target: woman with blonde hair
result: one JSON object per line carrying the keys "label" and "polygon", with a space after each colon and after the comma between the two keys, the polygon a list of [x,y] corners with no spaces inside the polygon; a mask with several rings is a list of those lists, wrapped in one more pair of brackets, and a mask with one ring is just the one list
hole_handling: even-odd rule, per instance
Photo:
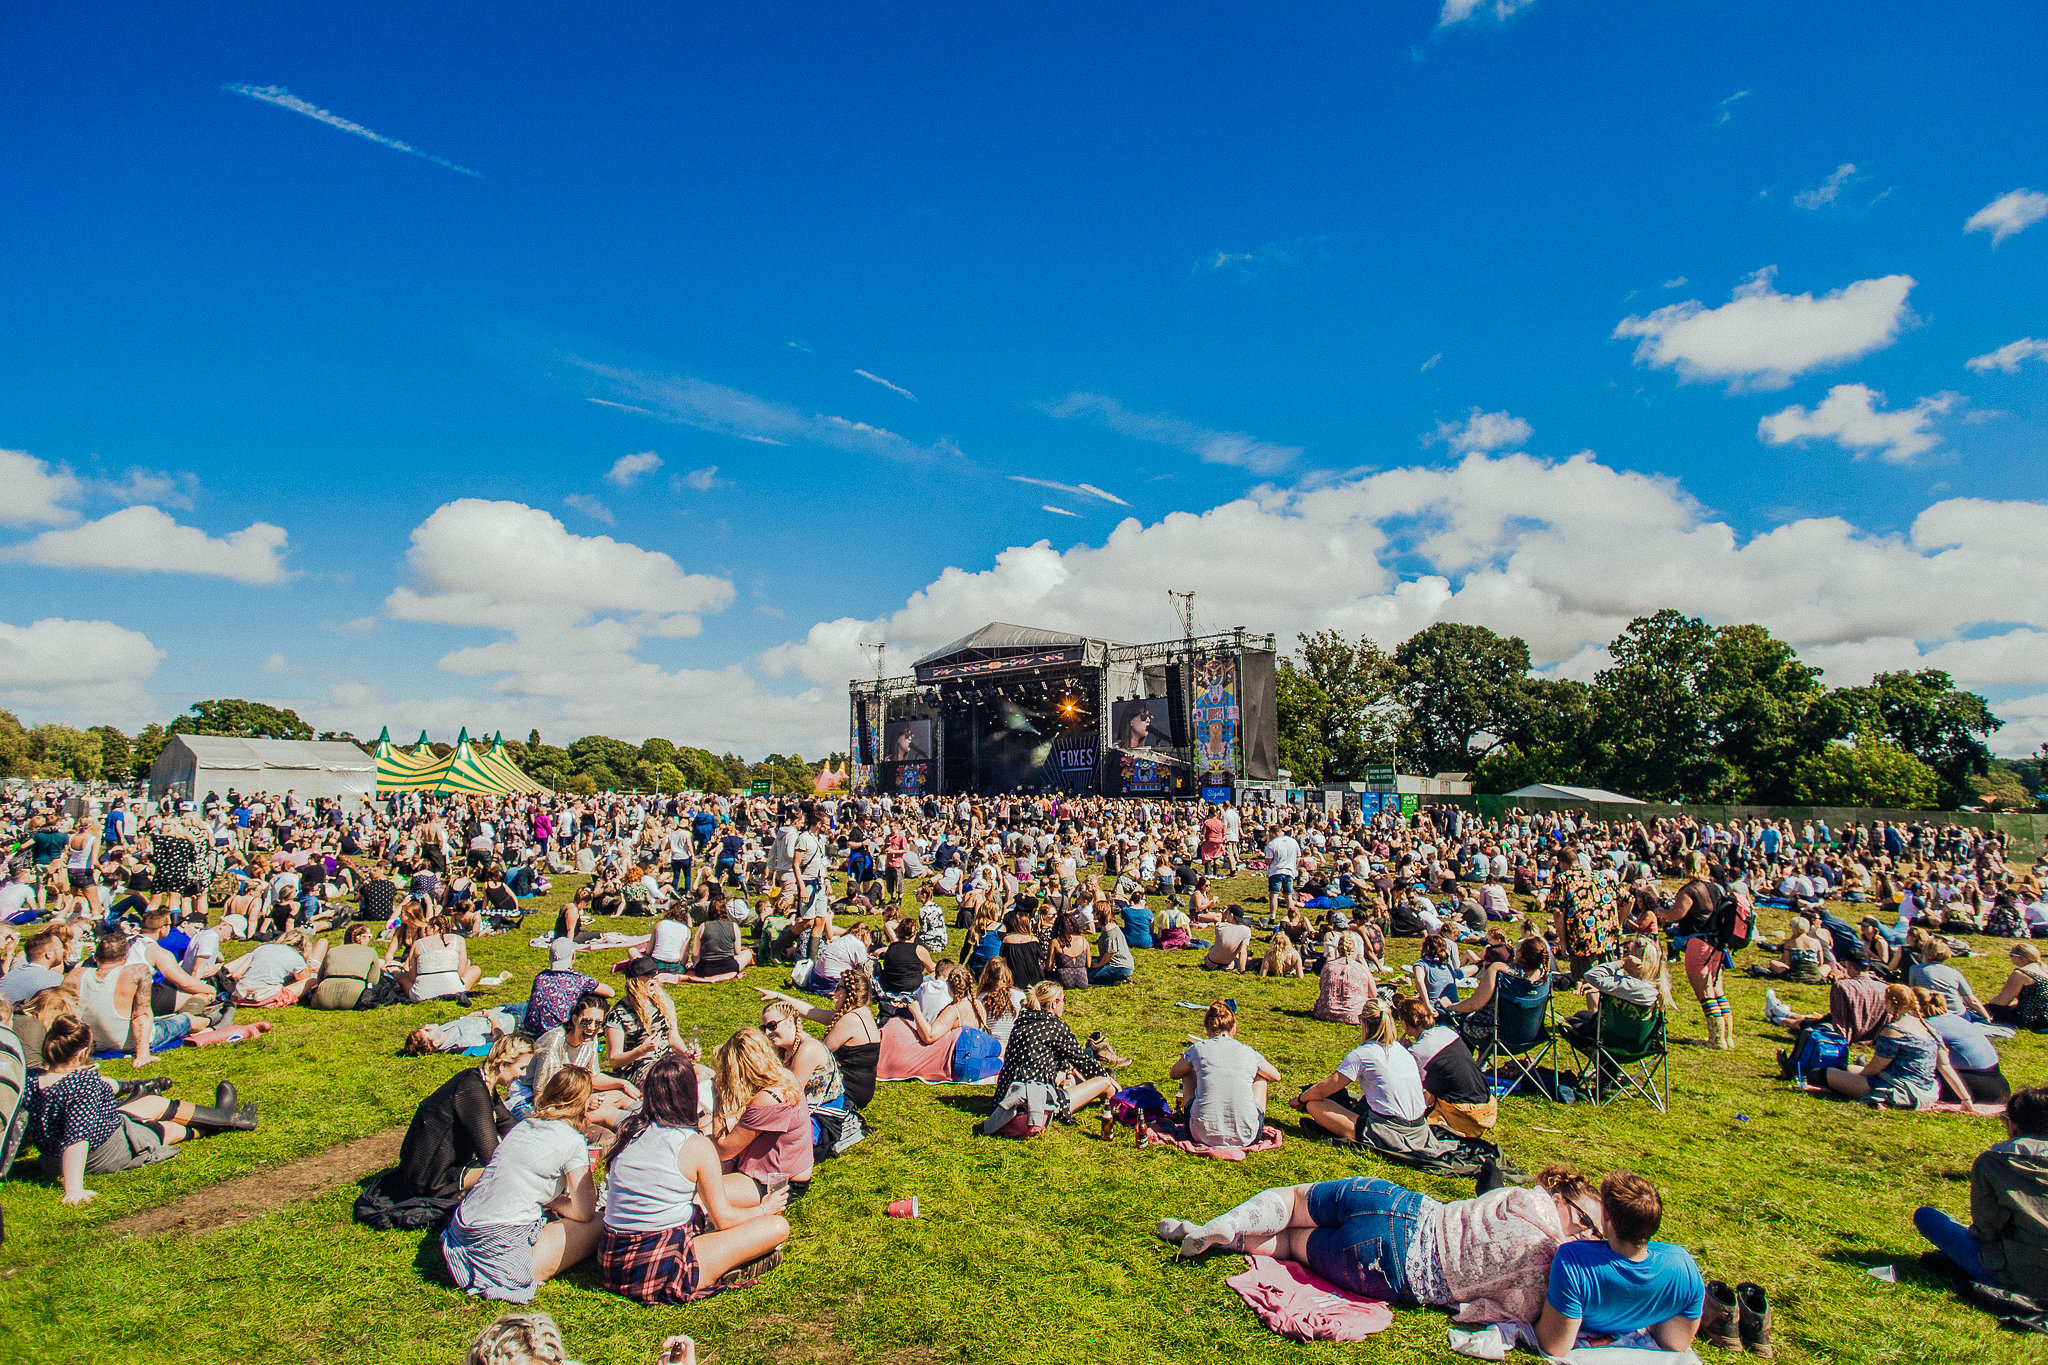
{"label": "woman with blonde hair", "polygon": [[1319,994],[1312,1011],[1313,1017],[1329,1022],[1357,1024],[1363,1003],[1375,997],[1376,988],[1370,968],[1366,960],[1363,940],[1357,932],[1347,929],[1336,934],[1334,945],[1319,974]]}
{"label": "woman with blonde hair", "polygon": [[1258,973],[1261,977],[1288,977],[1301,978],[1305,976],[1305,968],[1302,954],[1294,939],[1284,933],[1275,933],[1271,939],[1268,948],[1261,961]]}
{"label": "woman with blonde hair", "polygon": [[1106,1096],[1116,1088],[1116,1077],[1099,1055],[1080,1044],[1064,1019],[1065,991],[1056,982],[1040,981],[1027,992],[1024,1007],[1012,1028],[1004,1050],[1004,1064],[994,1086],[999,1108],[1013,1084],[1048,1086],[1053,1098],[1052,1113],[1065,1120],[1089,1103]]}
{"label": "woman with blonde hair", "polygon": [[882,1036],[876,1014],[872,980],[863,969],[846,972],[835,985],[829,1012],[783,993],[756,987],[757,993],[765,1000],[786,1002],[805,1019],[825,1026],[824,1046],[832,1052],[841,1074],[849,1108],[863,1110],[872,1100],[878,1072]]}
{"label": "woman with blonde hair", "polygon": [[1283,1078],[1260,1053],[1237,1039],[1237,1015],[1226,1000],[1212,999],[1204,1015],[1205,1038],[1192,1043],[1170,1069],[1169,1077],[1180,1082],[1180,1105],[1191,1140],[1202,1146],[1240,1148],[1255,1145],[1263,1135],[1268,1087]]}
{"label": "woman with blonde hair", "polygon": [[515,1303],[530,1302],[540,1284],[588,1257],[596,1248],[600,1233],[590,1151],[580,1126],[591,1092],[591,1073],[576,1066],[559,1070],[537,1094],[533,1115],[503,1136],[485,1168],[463,1197],[441,1238],[443,1258],[455,1285],[470,1294]]}
{"label": "woman with blonde hair", "polygon": [[999,957],[984,964],[976,986],[978,1002],[987,1028],[1005,1048],[1018,1016],[1023,993],[1015,989],[1008,966]]}
{"label": "woman with blonde hair", "polygon": [[[1381,1148],[1410,1146],[1417,1137],[1426,1138],[1424,1119],[1429,1110],[1419,1067],[1412,1055],[1400,1045],[1391,1003],[1383,996],[1366,1001],[1360,1009],[1360,1042],[1328,1076],[1303,1090],[1290,1104],[1308,1115],[1323,1129],[1346,1141],[1365,1142]],[[1360,1088],[1360,1098],[1354,1102],[1344,1093],[1354,1081]]]}
{"label": "woman with blonde hair", "polygon": [[717,1052],[714,1088],[715,1106],[709,1135],[727,1171],[752,1178],[764,1195],[786,1183],[793,1201],[808,1190],[814,1166],[811,1120],[802,1089],[766,1035],[756,1027],[738,1030]]}
{"label": "woman with blonde hair", "polygon": [[455,1200],[474,1185],[516,1120],[500,1096],[525,1069],[532,1054],[532,1043],[514,1034],[497,1037],[481,1064],[456,1074],[421,1101],[409,1125],[399,1153],[398,1165],[382,1178],[382,1192],[397,1202],[417,1198]]}
{"label": "woman with blonde hair", "polygon": [[2031,942],[2016,941],[2009,948],[2008,957],[2013,969],[1999,992],[1984,1005],[1993,1022],[2019,1027],[2038,1028],[2048,1027],[2048,965],[2044,965],[2041,952]]}
{"label": "woman with blonde hair", "polygon": [[1960,1101],[1964,1113],[1976,1112],[1966,1084],[1956,1075],[1946,1048],[1922,1016],[1920,1000],[1912,987],[1892,983],[1885,990],[1885,1011],[1889,1022],[1872,1041],[1873,1057],[1856,1071],[1831,1066],[1824,1071],[1827,1086],[1838,1094],[1861,1100],[1875,1108],[1922,1109],[1936,1102],[1943,1082],[1964,1099]]}
{"label": "woman with blonde hair", "polygon": [[1661,940],[1644,934],[1624,940],[1620,961],[1596,964],[1585,973],[1575,989],[1585,999],[1585,1008],[1564,1023],[1561,1031],[1566,1040],[1584,1052],[1592,1049],[1601,1002],[1610,999],[1641,1009],[1659,1008],[1669,1011],[1673,999]]}

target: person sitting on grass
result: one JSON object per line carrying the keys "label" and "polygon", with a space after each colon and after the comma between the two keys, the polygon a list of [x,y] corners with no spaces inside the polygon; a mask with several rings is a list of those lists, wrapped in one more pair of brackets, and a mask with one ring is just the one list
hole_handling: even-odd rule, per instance
{"label": "person sitting on grass", "polygon": [[326,953],[313,986],[303,1001],[311,1008],[327,1010],[353,1010],[366,992],[374,988],[386,972],[395,970],[395,965],[385,960],[372,941],[373,925],[355,922],[344,931],[343,942]]}
{"label": "person sitting on grass", "polygon": [[569,938],[558,936],[549,945],[549,968],[535,975],[524,1016],[523,1030],[534,1037],[565,1023],[580,997],[593,993],[607,1000],[617,994],[612,986],[600,982],[574,967],[576,946]]}
{"label": "person sitting on grass", "polygon": [[567,1023],[547,1031],[534,1041],[534,1054],[524,1082],[524,1093],[514,1092],[513,1111],[521,1112],[541,1094],[559,1070],[578,1069],[588,1073],[590,1091],[587,1124],[613,1130],[639,1098],[638,1088],[626,1079],[604,1074],[599,1065],[599,1051],[609,1007],[607,998],[591,992],[578,999]]}
{"label": "person sitting on grass", "polygon": [[1972,1280],[2038,1299],[2048,1288],[2048,1086],[2034,1086],[2015,1091],[2007,1101],[2003,1117],[2007,1139],[1976,1156],[1970,1173],[1970,1221],[1967,1225],[1930,1206],[1916,1208],[1913,1225],[1955,1268]]}
{"label": "person sitting on grass", "polygon": [[146,961],[132,959],[128,935],[111,932],[99,940],[91,962],[76,967],[66,979],[64,991],[76,1001],[77,1013],[91,1031],[93,1050],[131,1052],[136,1068],[151,1066],[162,1050],[175,1046],[190,1033],[229,1015],[204,1016],[187,1012],[154,1017],[151,1007],[152,969]]}
{"label": "person sitting on grass", "polygon": [[1690,1350],[1706,1304],[1706,1287],[1697,1265],[1684,1247],[1652,1240],[1662,1221],[1661,1197],[1649,1181],[1630,1171],[1613,1171],[1600,1182],[1600,1202],[1605,1228],[1605,1243],[1581,1242],[1560,1246],[1552,1259],[1544,1308],[1534,1325],[1539,1348],[1548,1356],[1562,1356],[1573,1349],[1582,1331],[1591,1335],[1617,1337],[1644,1330],[1666,1351]]}
{"label": "person sitting on grass", "polygon": [[1225,1000],[1211,1000],[1204,1017],[1206,1038],[1192,1043],[1170,1069],[1169,1077],[1180,1082],[1179,1103],[1191,1139],[1202,1146],[1240,1148],[1256,1145],[1264,1133],[1268,1086],[1283,1078],[1261,1054],[1237,1039],[1237,1016]]}
{"label": "person sitting on grass", "polygon": [[1319,994],[1312,1011],[1314,1019],[1357,1025],[1362,1004],[1375,997],[1376,989],[1360,935],[1348,928],[1337,932],[1333,946],[1319,973]]}
{"label": "person sitting on grass", "polygon": [[102,1077],[92,1059],[94,1040],[90,1027],[79,1017],[61,1014],[48,1025],[40,1053],[45,1068],[29,1070],[25,1096],[26,1126],[24,1141],[38,1147],[43,1176],[62,1181],[64,1205],[89,1204],[97,1195],[83,1185],[85,1177],[129,1170],[172,1158],[179,1144],[204,1132],[256,1130],[258,1123],[256,1105],[241,1106],[233,1084],[219,1085],[213,1107],[171,1100],[154,1093],[138,1094],[122,1103],[116,1088]]}
{"label": "person sitting on grass", "polygon": [[1428,1122],[1464,1137],[1489,1138],[1497,1122],[1499,1106],[1464,1037],[1437,1015],[1425,1002],[1413,997],[1396,997],[1393,1006],[1409,1051],[1421,1070]]}
{"label": "person sitting on grass", "polygon": [[479,1065],[457,1073],[422,1100],[408,1126],[395,1168],[382,1179],[383,1193],[398,1201],[420,1198],[454,1201],[475,1184],[497,1149],[500,1139],[517,1121],[500,1096],[527,1067],[533,1044],[515,1035],[499,1035]]}
{"label": "person sitting on grass", "polygon": [[759,1028],[742,1028],[718,1049],[716,1056],[715,1111],[709,1136],[726,1171],[750,1178],[763,1196],[786,1184],[792,1201],[807,1192],[813,1172],[812,1120],[802,1089],[766,1036]]}
{"label": "person sitting on grass", "polygon": [[[1306,1114],[1323,1129],[1345,1141],[1365,1143],[1388,1150],[1404,1150],[1427,1137],[1424,1120],[1429,1108],[1416,1059],[1398,1043],[1391,1002],[1382,996],[1366,1001],[1360,1011],[1360,1042],[1327,1077],[1306,1088],[1289,1103]],[[1360,1088],[1360,1098],[1354,1102],[1343,1093],[1354,1081]]]}
{"label": "person sitting on grass", "polygon": [[840,1068],[849,1107],[859,1111],[872,1102],[877,1080],[881,1037],[871,980],[863,970],[845,976],[834,989],[829,1011],[784,994],[756,987],[757,994],[768,1001],[783,1001],[794,1007],[805,1019],[825,1026],[824,1045],[831,1051]]}
{"label": "person sitting on grass", "polygon": [[1915,988],[1924,1021],[1944,1046],[1956,1077],[1967,1087],[1962,1093],[1953,1089],[1945,1073],[1940,1076],[1940,1101],[1957,1102],[1966,1097],[1978,1104],[2000,1105],[2011,1095],[2011,1086],[2001,1070],[1999,1055],[1986,1026],[1949,1009],[1947,997],[1938,989]]}
{"label": "person sitting on grass", "polygon": [[[1298,1263],[1347,1292],[1403,1305],[1427,1305],[1453,1310],[1459,1323],[1534,1322],[1544,1308],[1554,1257],[1562,1246],[1597,1243],[1605,1236],[1605,1212],[1594,1188],[1574,1168],[1554,1165],[1541,1171],[1532,1188],[1500,1186],[1465,1200],[1444,1203],[1388,1180],[1360,1177],[1267,1189],[1204,1224],[1169,1217],[1158,1224],[1158,1236],[1179,1246],[1179,1256],[1192,1259],[1212,1250],[1273,1257]],[[1410,1266],[1432,1268],[1429,1275],[1411,1275]]]}
{"label": "person sitting on grass", "polygon": [[1268,948],[1261,961],[1258,973],[1261,977],[1287,977],[1302,978],[1306,974],[1302,953],[1295,940],[1285,933],[1276,932],[1271,938]]}
{"label": "person sitting on grass", "polygon": [[2036,1028],[2048,1027],[2048,965],[2043,964],[2041,951],[2030,942],[2017,941],[2010,946],[2008,956],[2012,969],[2000,991],[1984,1004],[1993,1022],[2017,1027]]}
{"label": "person sitting on grass", "polygon": [[533,1115],[513,1127],[498,1143],[487,1165],[462,1198],[440,1239],[443,1258],[455,1286],[469,1294],[512,1303],[530,1303],[539,1285],[588,1257],[596,1248],[600,1235],[591,1154],[581,1125],[591,1098],[592,1072],[568,1065],[553,1073],[535,1097]]}
{"label": "person sitting on grass", "polygon": [[482,969],[468,959],[466,943],[453,921],[444,915],[433,919],[428,932],[413,943],[403,965],[395,974],[413,1004],[439,999],[465,998],[482,977]]}
{"label": "person sitting on grass", "polygon": [[1956,1074],[1945,1046],[1922,1017],[1920,1002],[1913,988],[1893,983],[1885,989],[1886,1026],[1872,1039],[1873,1057],[1856,1072],[1832,1066],[1824,1071],[1825,1083],[1830,1090],[1878,1108],[1922,1109],[1936,1102],[1942,1082],[1961,1097],[1963,1113],[1976,1112],[1966,1084]]}
{"label": "person sitting on grass", "polygon": [[1097,952],[1090,966],[1087,984],[1092,987],[1118,985],[1130,980],[1135,971],[1135,961],[1127,938],[1111,914],[1103,913],[1098,921]]}
{"label": "person sitting on grass", "polygon": [[1766,1016],[1771,1022],[1792,1030],[1796,1036],[1793,1048],[1777,1052],[1781,1078],[1792,1079],[1793,1058],[1798,1054],[1809,1029],[1827,1025],[1852,1044],[1869,1042],[1890,1022],[1886,1007],[1887,983],[1868,971],[1868,964],[1862,956],[1846,956],[1839,959],[1840,977],[1831,985],[1829,1012],[1821,1015],[1797,1015],[1776,999],[1775,992],[1766,992]]}
{"label": "person sitting on grass", "polygon": [[739,976],[754,963],[754,953],[743,945],[739,928],[730,918],[734,906],[744,913],[747,907],[741,900],[714,901],[710,917],[696,929],[690,951],[689,976],[695,981],[710,982],[728,980]]}
{"label": "person sitting on grass", "polygon": [[1953,952],[1942,938],[1917,928],[1912,931],[1914,952],[1917,960],[1908,972],[1907,981],[1911,986],[1938,991],[1946,997],[1946,1008],[1957,1015],[1980,1020],[1989,1020],[1989,1012],[1976,996],[1966,977],[1950,963]]}
{"label": "person sitting on grass", "polygon": [[1790,919],[1788,936],[1780,947],[1780,961],[1766,963],[1753,969],[1752,975],[1772,977],[1807,984],[1818,984],[1827,979],[1831,964],[1831,952],[1828,940],[1815,932],[1810,920],[1799,914]]}
{"label": "person sitting on grass", "polygon": [[[777,1187],[764,1194],[757,1182],[745,1174],[723,1172],[720,1151],[698,1129],[699,1099],[697,1070],[680,1055],[658,1058],[646,1076],[642,1108],[623,1123],[608,1162],[602,1237],[598,1247],[599,1284],[609,1291],[645,1305],[692,1303],[724,1288],[751,1283],[779,1263],[791,1230],[783,1213],[790,1191]],[[709,1230],[697,1231],[698,1208],[708,1217]]]}
{"label": "person sitting on grass", "polygon": [[1432,933],[1423,937],[1420,946],[1420,954],[1412,970],[1419,995],[1435,1009],[1441,1009],[1459,999],[1459,968],[1457,951],[1448,938]]}
{"label": "person sitting on grass", "polygon": [[1097,1054],[1083,1047],[1064,1020],[1065,991],[1055,983],[1041,981],[1026,992],[1024,1005],[1008,1035],[1004,1050],[1004,1063],[993,1090],[999,1107],[1013,1085],[1032,1084],[1050,1087],[1054,1099],[1053,1115],[1068,1122],[1084,1106],[1108,1095],[1116,1089],[1116,1076]]}
{"label": "person sitting on grass", "polygon": [[1223,912],[1223,917],[1214,927],[1214,941],[1199,965],[1204,972],[1221,970],[1244,972],[1248,966],[1252,933],[1251,927],[1242,923],[1242,909],[1233,905]]}
{"label": "person sitting on grass", "polygon": [[605,1019],[607,1069],[638,1086],[658,1058],[683,1048],[674,1003],[657,983],[659,968],[650,958],[631,959],[625,966],[626,991],[624,997],[611,1007]]}

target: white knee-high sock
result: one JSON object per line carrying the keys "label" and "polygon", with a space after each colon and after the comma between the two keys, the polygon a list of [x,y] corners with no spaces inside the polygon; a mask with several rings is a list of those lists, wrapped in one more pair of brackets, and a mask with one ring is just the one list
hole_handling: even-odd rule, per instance
{"label": "white knee-high sock", "polygon": [[1181,1242],[1179,1255],[1184,1258],[1197,1257],[1212,1249],[1241,1249],[1248,1239],[1279,1233],[1289,1228],[1295,1196],[1292,1187],[1278,1187],[1262,1191],[1227,1212],[1188,1232]]}
{"label": "white knee-high sock", "polygon": [[1157,1235],[1168,1242],[1177,1244],[1184,1240],[1187,1235],[1195,1230],[1200,1225],[1186,1220],[1167,1218],[1160,1221],[1157,1227]]}

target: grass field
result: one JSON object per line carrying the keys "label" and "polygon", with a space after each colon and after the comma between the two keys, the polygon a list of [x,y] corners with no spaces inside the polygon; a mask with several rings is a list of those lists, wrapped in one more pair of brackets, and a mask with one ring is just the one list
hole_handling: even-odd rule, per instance
{"label": "grass field", "polygon": [[[1222,1282],[1242,1261],[1226,1255],[1184,1264],[1150,1230],[1162,1214],[1207,1217],[1263,1186],[1372,1172],[1454,1199],[1470,1184],[1404,1173],[1369,1156],[1297,1137],[1285,1095],[1326,1073],[1356,1039],[1355,1030],[1309,1019],[1315,982],[1202,975],[1194,952],[1142,953],[1130,986],[1070,994],[1068,1016],[1078,1034],[1100,1027],[1135,1061],[1125,1080],[1161,1080],[1201,1017],[1174,1004],[1230,994],[1240,1002],[1242,1035],[1284,1074],[1272,1108],[1290,1136],[1281,1150],[1234,1165],[1098,1140],[1090,1121],[1025,1144],[973,1136],[991,1088],[884,1084],[868,1114],[872,1137],[820,1171],[800,1206],[786,1264],[758,1287],[685,1308],[644,1309],[599,1291],[588,1268],[543,1287],[536,1303],[563,1324],[573,1355],[591,1365],[643,1363],[668,1332],[695,1335],[708,1362],[1189,1361],[1447,1360],[1444,1313],[1401,1310],[1389,1330],[1360,1345],[1298,1345],[1265,1332]],[[418,1100],[466,1061],[398,1057],[407,1029],[460,1012],[440,1003],[340,1015],[293,1009],[257,1044],[173,1052],[159,1067],[191,1098],[229,1077],[263,1107],[262,1131],[204,1139],[156,1168],[89,1180],[98,1201],[68,1209],[26,1162],[0,1190],[8,1222],[0,1259],[0,1360],[26,1362],[452,1362],[497,1308],[426,1280],[415,1266],[421,1234],[372,1232],[350,1221],[355,1178],[303,1198],[284,1180],[339,1144],[404,1125]],[[2009,1335],[1919,1271],[1910,1211],[1922,1202],[1965,1214],[1969,1163],[2003,1128],[1981,1117],[1885,1114],[1797,1094],[1777,1080],[1772,1053],[1784,1038],[1761,1023],[1763,983],[1731,973],[1740,1048],[1731,1054],[1695,1047],[1701,1025],[1681,979],[1671,1062],[1673,1113],[1511,1099],[1502,1104],[1502,1144],[1527,1171],[1561,1159],[1595,1172],[1626,1165],[1657,1181],[1667,1201],[1663,1238],[1691,1248],[1709,1277],[1762,1283],[1775,1301],[1780,1361],[1963,1362],[2048,1359],[2048,1340]],[[757,1017],[753,986],[778,984],[782,971],[757,968],[746,982],[676,989],[682,1019],[714,1038]],[[521,999],[544,956],[525,941],[546,926],[572,878],[530,915],[528,932],[477,940],[472,958],[515,979],[482,1001]],[[2048,1081],[2048,1039],[2024,1034],[2004,1049],[2015,1085]],[[1987,997],[2007,971],[1998,941],[1977,939],[1980,955],[1958,963]],[[123,1221],[173,1205],[196,1229],[154,1235],[124,1231]],[[227,1211],[222,1185],[267,1210],[232,1227],[207,1229]],[[1826,988],[1793,986],[1780,992],[1796,1008],[1824,1009]],[[886,1202],[916,1194],[920,1221],[885,1218]],[[1864,1273],[1879,1264],[1898,1265],[1896,1286]],[[1227,885],[1226,895],[1262,894],[1249,879]],[[1774,938],[1785,917],[1764,913]]]}

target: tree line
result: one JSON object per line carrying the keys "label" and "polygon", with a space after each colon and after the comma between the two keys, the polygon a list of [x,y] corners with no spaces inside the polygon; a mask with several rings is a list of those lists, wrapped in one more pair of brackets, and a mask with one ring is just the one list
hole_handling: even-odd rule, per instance
{"label": "tree line", "polygon": [[[231,698],[199,701],[165,725],[151,722],[133,737],[107,724],[83,729],[50,723],[27,728],[13,713],[0,710],[0,776],[124,782],[142,781],[173,735],[184,734],[273,739],[342,741],[373,754],[376,745],[345,731],[318,731],[291,709]],[[564,746],[546,744],[535,729],[523,741],[505,740],[505,753],[522,772],[548,786],[583,794],[605,791],[702,790],[727,794],[766,779],[777,792],[811,792],[817,773],[829,764],[845,772],[845,754],[814,763],[798,754],[772,754],[754,764],[731,752],[721,754],[655,737],[636,744],[600,735],[583,736]],[[445,743],[429,743],[436,756],[445,757],[454,747]]]}
{"label": "tree line", "polygon": [[1475,625],[1438,622],[1386,652],[1369,639],[1324,631],[1299,636],[1296,654],[1278,662],[1277,700],[1280,760],[1298,782],[1360,780],[1368,764],[1395,762],[1406,772],[1470,772],[1475,792],[1499,794],[1542,781],[1608,789],[1647,800],[1770,805],[1842,805],[1946,810],[1987,801],[2030,810],[2042,785],[2042,755],[2013,762],[1992,757],[1987,741],[2003,724],[1981,695],[1958,689],[1945,671],[1930,669],[1879,674],[1867,685],[1829,688],[1791,646],[1754,623],[1718,626],[1666,609],[1634,620],[1608,647],[1610,661],[1590,682],[1533,676],[1527,642]]}

